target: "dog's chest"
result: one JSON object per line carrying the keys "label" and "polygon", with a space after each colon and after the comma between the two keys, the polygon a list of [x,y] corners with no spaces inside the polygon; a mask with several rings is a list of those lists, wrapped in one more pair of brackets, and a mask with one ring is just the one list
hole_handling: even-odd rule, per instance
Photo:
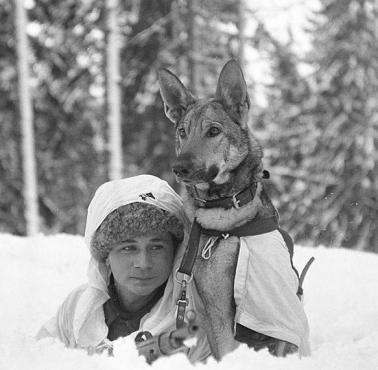
{"label": "dog's chest", "polygon": [[194,275],[197,286],[203,299],[209,304],[213,304],[223,306],[226,304],[225,300],[229,301],[233,296],[233,288],[236,269],[239,251],[240,241],[238,237],[233,236],[226,239],[221,239],[217,241],[211,249],[210,258],[206,259],[202,258],[202,251],[209,237],[201,237],[199,252],[194,268]]}

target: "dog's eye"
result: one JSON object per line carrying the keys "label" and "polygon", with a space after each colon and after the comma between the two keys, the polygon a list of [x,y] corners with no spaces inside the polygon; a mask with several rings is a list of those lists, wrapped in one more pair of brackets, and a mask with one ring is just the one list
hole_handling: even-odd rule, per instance
{"label": "dog's eye", "polygon": [[181,139],[182,137],[182,139],[186,137],[186,133],[184,128],[179,128],[178,130],[178,134]]}
{"label": "dog's eye", "polygon": [[214,137],[220,134],[221,130],[218,127],[214,126],[210,128],[207,132],[207,136],[210,137]]}

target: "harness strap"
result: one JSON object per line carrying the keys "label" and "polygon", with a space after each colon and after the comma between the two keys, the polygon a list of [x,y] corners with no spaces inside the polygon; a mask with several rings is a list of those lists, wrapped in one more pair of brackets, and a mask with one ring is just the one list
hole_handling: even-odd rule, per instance
{"label": "harness strap", "polygon": [[[292,259],[294,247],[293,241],[289,234],[279,227],[277,216],[270,216],[272,217],[258,219],[254,219],[246,223],[227,232],[227,234],[240,237],[259,235],[276,230],[280,232],[288,248],[291,260]],[[178,272],[183,273],[190,276],[198,253],[199,243],[201,233],[210,236],[223,236],[226,232],[209,229],[203,229],[196,219],[194,219],[190,233],[188,244],[181,262]]]}
{"label": "harness strap", "polygon": [[201,232],[202,228],[195,218],[194,220],[191,229],[188,243],[180,265],[178,272],[185,274],[189,276],[192,274],[193,267],[197,256],[198,251]]}
{"label": "harness strap", "polygon": [[191,230],[188,243],[184,254],[179,268],[175,274],[180,273],[190,276],[188,282],[183,278],[181,282],[181,290],[180,297],[177,302],[178,310],[177,308],[176,323],[176,328],[178,329],[184,327],[185,314],[189,301],[187,297],[186,291],[187,287],[187,283],[191,281],[192,277],[192,272],[193,268],[197,255],[198,251],[201,232],[201,227],[195,218],[191,228]]}
{"label": "harness strap", "polygon": [[184,325],[185,314],[186,308],[189,302],[186,292],[187,283],[186,280],[182,280],[181,294],[176,304],[178,305],[176,320],[176,328],[178,329],[183,327]]}
{"label": "harness strap", "polygon": [[[258,219],[253,219],[242,225],[226,232],[231,235],[240,237],[249,236],[253,236],[262,234],[273,231],[273,230],[278,229],[278,221],[275,215],[271,217]],[[221,231],[210,229],[202,229],[202,231],[205,235],[214,236],[220,236],[225,233],[225,231]]]}
{"label": "harness strap", "polygon": [[[279,227],[278,217],[275,215],[267,218],[253,219],[246,223],[227,232],[228,235],[242,237],[259,235],[270,232],[275,230],[279,231],[288,249],[290,257],[290,262],[292,267],[299,280],[300,277],[298,272],[293,263],[294,245],[292,238],[287,232]],[[198,252],[200,237],[201,233],[210,236],[223,237],[225,232],[209,229],[203,229],[196,219],[194,219],[191,230],[187,247],[181,262],[178,272],[191,276],[193,268]],[[298,295],[302,295],[301,281],[299,281]]]}
{"label": "harness strap", "polygon": [[[291,237],[287,232],[279,227],[278,219],[277,216],[270,216],[272,217],[258,219],[254,219],[246,223],[241,226],[228,231],[228,234],[231,235],[240,237],[253,236],[262,234],[277,230],[279,231],[288,249],[290,256],[290,263],[299,280],[299,274],[293,263],[294,247],[293,239]],[[202,232],[207,235],[216,236],[222,236],[223,232],[215,230],[202,229]]]}
{"label": "harness strap", "polygon": [[303,282],[309,268],[315,259],[314,257],[311,257],[307,262],[302,271],[299,277],[299,285],[297,294],[300,300],[301,300],[303,293],[303,287],[302,289]]}

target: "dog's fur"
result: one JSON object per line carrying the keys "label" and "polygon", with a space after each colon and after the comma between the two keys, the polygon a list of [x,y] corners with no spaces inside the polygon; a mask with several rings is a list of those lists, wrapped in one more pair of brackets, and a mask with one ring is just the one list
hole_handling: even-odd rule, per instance
{"label": "dog's fur", "polygon": [[[178,180],[183,182],[186,187],[185,209],[192,219],[196,217],[201,226],[208,229],[227,231],[254,218],[274,216],[275,210],[261,183],[262,175],[262,148],[248,127],[248,115],[250,104],[245,81],[237,61],[231,60],[223,67],[218,82],[215,98],[207,101],[198,100],[189,92],[175,75],[167,70],[162,70],[159,75],[160,88],[167,117],[174,123],[176,131],[176,145],[177,159],[173,167]],[[207,315],[203,320],[211,348],[215,358],[219,359],[237,346],[233,333],[235,306],[233,298],[233,286],[239,250],[239,237],[232,236],[226,240],[221,240],[213,251],[211,258],[206,261],[198,255],[194,269],[194,277],[200,294],[204,302]],[[222,208],[204,209],[196,198],[210,200],[233,195],[253,184],[258,183],[256,195],[253,201],[238,209],[234,208],[227,210]],[[200,250],[207,238],[202,236]]]}

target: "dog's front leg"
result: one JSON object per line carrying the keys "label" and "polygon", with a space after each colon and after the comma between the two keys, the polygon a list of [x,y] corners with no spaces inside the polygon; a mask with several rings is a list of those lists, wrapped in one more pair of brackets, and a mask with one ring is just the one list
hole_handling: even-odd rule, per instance
{"label": "dog's front leg", "polygon": [[215,358],[219,360],[226,354],[232,351],[238,346],[238,342],[234,338],[234,334],[233,330],[235,313],[235,305],[233,296],[235,274],[239,249],[239,239],[236,237],[231,237],[226,240],[220,240],[217,246],[214,246],[211,256],[208,260],[203,259],[200,254],[197,259],[194,272],[197,287],[203,301],[207,316],[201,320],[207,334],[211,349]]}

